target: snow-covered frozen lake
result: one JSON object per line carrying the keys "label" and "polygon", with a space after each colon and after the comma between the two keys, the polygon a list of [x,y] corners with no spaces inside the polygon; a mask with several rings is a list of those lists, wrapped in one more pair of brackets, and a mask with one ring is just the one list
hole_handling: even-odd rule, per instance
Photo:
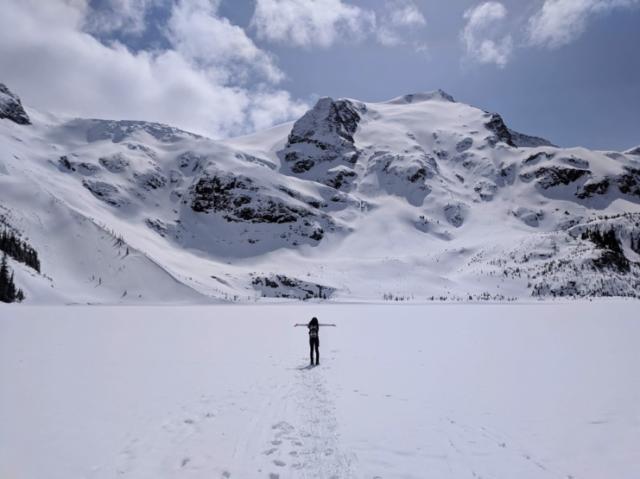
{"label": "snow-covered frozen lake", "polygon": [[[637,301],[597,301],[526,305],[275,305],[191,307],[0,307],[0,477],[25,479],[128,478],[353,478],[636,479],[640,476],[640,328]],[[291,326],[315,316],[338,327],[321,329],[321,366],[308,370],[307,330]]]}

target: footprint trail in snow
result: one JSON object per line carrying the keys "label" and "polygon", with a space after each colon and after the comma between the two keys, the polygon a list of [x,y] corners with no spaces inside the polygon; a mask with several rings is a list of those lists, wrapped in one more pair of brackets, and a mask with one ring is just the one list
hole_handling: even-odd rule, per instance
{"label": "footprint trail in snow", "polygon": [[[56,321],[41,317],[41,310],[15,309],[15,320],[2,322],[0,374],[11,386],[3,396],[0,413],[0,476],[29,478],[140,479],[327,479],[348,478],[421,479],[428,476],[443,479],[599,479],[603,477],[640,477],[636,446],[640,441],[637,374],[640,325],[635,319],[636,304],[628,302],[592,302],[545,305],[426,306],[326,305],[153,309],[79,307],[48,311]],[[308,344],[290,324],[315,313],[341,325],[323,334],[323,365],[313,368],[299,367]],[[571,355],[567,354],[567,338],[571,338]]]}
{"label": "footprint trail in snow", "polygon": [[[257,385],[258,394],[234,393],[203,395],[198,401],[181,407],[161,421],[160,427],[151,429],[146,436],[129,438],[116,459],[115,470],[117,477],[139,478],[151,473],[170,478],[199,478],[222,477],[265,477],[271,479],[302,478],[322,478],[333,479],[353,477],[351,465],[356,457],[341,450],[334,404],[324,376],[330,366],[310,368],[288,368],[288,382],[266,381]],[[255,398],[263,398],[259,404],[255,402]]]}

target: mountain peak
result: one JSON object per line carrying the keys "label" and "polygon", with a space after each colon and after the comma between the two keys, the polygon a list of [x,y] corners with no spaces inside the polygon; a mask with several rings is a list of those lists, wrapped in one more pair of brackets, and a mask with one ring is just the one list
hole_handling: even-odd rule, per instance
{"label": "mountain peak", "polygon": [[289,137],[289,144],[312,141],[316,143],[320,141],[325,142],[347,141],[353,142],[353,135],[360,119],[359,108],[354,102],[344,99],[334,100],[329,97],[321,97],[312,109],[307,112],[295,122]]}
{"label": "mountain peak", "polygon": [[362,105],[347,99],[334,100],[328,96],[319,99],[312,109],[295,122],[291,131],[284,149],[279,152],[286,164],[290,165],[291,171],[297,174],[305,173],[322,163],[332,163],[337,160],[346,160],[348,164],[353,164],[357,158],[357,153],[354,143],[354,135],[361,119],[361,114],[367,109]]}
{"label": "mountain peak", "polygon": [[637,146],[626,151],[624,152],[627,154],[632,155],[636,155],[640,156],[640,145]]}
{"label": "mountain peak", "polygon": [[394,98],[386,102],[388,104],[407,104],[416,103],[435,100],[451,102],[455,102],[454,98],[451,95],[440,89],[428,92],[421,92],[409,94]]}

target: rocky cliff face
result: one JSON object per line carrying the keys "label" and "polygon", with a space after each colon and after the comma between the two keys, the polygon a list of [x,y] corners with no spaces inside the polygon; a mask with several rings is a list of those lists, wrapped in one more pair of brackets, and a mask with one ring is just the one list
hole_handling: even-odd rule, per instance
{"label": "rocky cliff face", "polygon": [[0,83],[0,119],[8,119],[18,124],[27,125],[31,123],[30,119],[24,109],[18,96],[11,92],[4,84]]}
{"label": "rocky cliff face", "polygon": [[353,176],[353,167],[360,154],[354,143],[354,135],[362,116],[367,108],[348,100],[334,100],[328,97],[320,99],[312,109],[294,123],[285,146],[278,154],[282,161],[282,171],[299,177],[316,180],[333,187],[341,187],[349,184],[349,178]]}

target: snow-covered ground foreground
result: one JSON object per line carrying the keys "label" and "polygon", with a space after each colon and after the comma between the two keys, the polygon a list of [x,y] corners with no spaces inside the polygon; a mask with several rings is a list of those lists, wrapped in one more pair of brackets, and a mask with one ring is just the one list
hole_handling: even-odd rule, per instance
{"label": "snow-covered ground foreground", "polygon": [[[159,307],[4,307],[0,308],[0,478],[55,479],[96,478],[306,478],[514,478],[637,479],[640,475],[640,322],[637,301],[597,301],[559,304],[511,305],[294,305]],[[307,321],[313,315],[338,327],[321,329],[321,366],[308,370],[307,332],[291,325]]]}

